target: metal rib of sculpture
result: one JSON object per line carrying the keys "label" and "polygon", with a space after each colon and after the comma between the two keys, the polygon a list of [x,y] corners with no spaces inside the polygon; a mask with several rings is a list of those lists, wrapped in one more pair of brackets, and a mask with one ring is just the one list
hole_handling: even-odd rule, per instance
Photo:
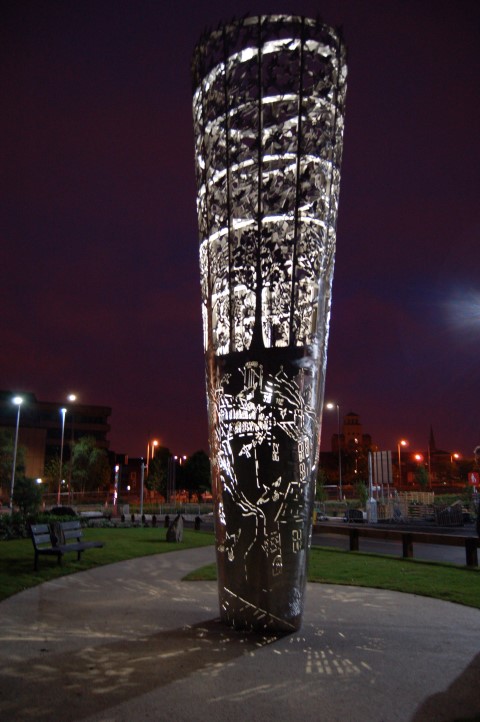
{"label": "metal rib of sculpture", "polygon": [[245,18],[220,28],[198,43],[193,60],[193,102],[203,315],[220,609],[221,619],[234,627],[267,632],[293,631],[301,625],[319,450],[340,175],[346,83],[345,47],[339,33],[317,20],[277,15]]}

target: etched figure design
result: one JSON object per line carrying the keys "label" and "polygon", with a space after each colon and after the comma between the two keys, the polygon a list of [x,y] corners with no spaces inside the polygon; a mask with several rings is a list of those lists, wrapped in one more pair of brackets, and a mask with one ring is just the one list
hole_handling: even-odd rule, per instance
{"label": "etched figure design", "polygon": [[[217,435],[218,460],[223,496],[223,508],[234,506],[241,512],[238,529],[231,529],[223,516],[226,532],[229,561],[233,561],[236,556],[236,548],[241,540],[240,555],[246,580],[248,576],[248,557],[251,553],[264,555],[268,560],[272,573],[276,575],[282,571],[282,551],[280,543],[280,529],[286,520],[287,508],[292,521],[289,530],[292,550],[297,551],[302,540],[304,489],[310,478],[310,434],[316,423],[316,412],[303,397],[296,381],[288,378],[282,368],[274,375],[265,375],[261,363],[250,362],[237,372],[243,379],[243,386],[236,394],[229,392],[229,378],[224,377],[215,393],[218,420]],[[286,471],[280,450],[286,447],[285,438],[290,438],[296,451],[300,473],[296,479]],[[254,525],[250,527],[248,540],[241,532],[246,517],[252,517]],[[241,479],[236,472],[237,464],[241,465]],[[230,520],[239,516],[229,513]]]}

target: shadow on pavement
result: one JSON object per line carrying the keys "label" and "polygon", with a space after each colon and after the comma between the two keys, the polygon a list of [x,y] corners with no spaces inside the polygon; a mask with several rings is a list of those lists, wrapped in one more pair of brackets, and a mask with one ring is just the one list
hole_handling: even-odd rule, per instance
{"label": "shadow on pavement", "polygon": [[428,697],[418,708],[411,722],[480,722],[480,654],[478,654],[459,677],[444,691]]}
{"label": "shadow on pavement", "polygon": [[42,648],[42,658],[12,664],[3,669],[0,681],[0,718],[5,719],[47,721],[58,718],[67,722],[80,719],[197,673],[208,675],[236,658],[275,642],[279,637],[271,636],[267,637],[228,630],[217,618],[196,625],[170,630],[137,640],[127,640],[99,646],[84,647],[79,651],[50,655],[48,647]]}

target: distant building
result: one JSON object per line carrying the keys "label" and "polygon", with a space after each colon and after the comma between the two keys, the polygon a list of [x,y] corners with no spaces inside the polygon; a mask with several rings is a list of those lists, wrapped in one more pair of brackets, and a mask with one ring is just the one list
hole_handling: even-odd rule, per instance
{"label": "distant building", "polygon": [[432,427],[431,427],[427,454],[428,454],[429,463],[432,467],[436,466],[440,466],[447,463],[453,463],[453,459],[455,455],[453,452],[444,450],[438,449],[436,444]]}
{"label": "distant building", "polygon": [[474,462],[453,451],[439,449],[436,443],[432,426],[431,426],[427,449],[419,452],[404,449],[401,453],[401,462],[406,471],[406,482],[409,487],[418,485],[418,473],[420,468],[424,467],[427,473],[427,486],[429,490],[434,489],[438,492],[440,487],[444,487],[441,491],[455,491],[455,487],[465,487],[467,470],[473,466]]}
{"label": "distant building", "polygon": [[363,428],[358,413],[350,412],[344,416],[340,433],[333,434],[331,440],[331,451],[322,451],[320,455],[320,466],[326,478],[325,489],[332,497],[337,498],[340,478],[339,465],[341,466],[342,490],[351,496],[358,481],[368,482],[368,452],[378,450],[373,444],[371,435],[363,432]]}
{"label": "distant building", "polygon": [[[115,476],[115,468],[119,466],[118,483],[118,493],[120,497],[131,494],[139,497],[141,489],[142,465],[144,468],[145,460],[141,457],[130,457],[126,454],[120,454],[110,451],[109,454],[109,462],[112,469],[112,483],[114,482]],[[144,477],[146,480],[146,474],[144,470]]]}
{"label": "distant building", "polygon": [[33,392],[15,392],[3,390],[0,393],[0,429],[16,430],[17,407],[12,402],[13,396],[18,395],[23,398],[20,415],[19,438],[19,445],[24,446],[26,450],[26,476],[33,478],[41,477],[44,473],[45,463],[51,458],[60,455],[63,420],[61,409],[66,408],[64,432],[64,442],[63,457],[65,461],[69,460],[72,441],[77,441],[82,437],[89,436],[95,438],[98,447],[108,450],[109,446],[108,434],[110,430],[109,419],[112,412],[111,407],[70,403],[39,401]]}
{"label": "distant building", "polygon": [[353,451],[359,447],[368,450],[372,449],[372,439],[370,434],[364,434],[359,415],[354,412],[350,412],[343,418],[343,426],[339,437],[338,433],[334,434],[331,441],[331,448],[332,452],[338,453],[339,445],[342,451]]}
{"label": "distant building", "polygon": [[[399,444],[390,451],[393,471],[392,483],[398,491],[413,490],[444,492],[456,492],[467,489],[467,473],[474,468],[474,461],[455,452],[438,448],[431,427],[427,448],[419,451],[408,446],[404,447]],[[326,488],[335,499],[339,482],[339,461],[341,468],[343,491],[351,495],[357,480],[367,481],[369,477],[368,464],[368,452],[378,451],[378,447],[372,443],[372,435],[363,433],[359,415],[353,411],[345,415],[340,432],[332,435],[331,442],[331,451],[322,451],[320,455],[320,467],[326,478]]]}

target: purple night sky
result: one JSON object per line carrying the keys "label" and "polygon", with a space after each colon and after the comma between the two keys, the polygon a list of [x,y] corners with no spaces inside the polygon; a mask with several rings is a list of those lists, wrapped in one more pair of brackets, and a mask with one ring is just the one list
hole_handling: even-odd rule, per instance
{"label": "purple night sky", "polygon": [[[248,13],[292,12],[290,2],[209,1],[166,3],[154,0],[6,0],[0,15],[1,160],[0,257],[2,272],[0,330],[0,389],[33,391],[40,400],[64,402],[67,393],[75,391],[81,402],[112,406],[111,449],[134,456],[144,454],[148,438],[158,438],[177,455],[208,448],[201,323],[191,104],[190,58],[203,29]],[[401,437],[408,439],[412,450],[426,448],[432,424],[438,447],[467,454],[479,443],[480,263],[480,3],[476,0],[296,0],[295,13],[315,17],[319,10],[325,22],[342,26],[349,51],[347,109],[326,396],[341,405],[341,414],[355,411],[379,448],[394,449]],[[330,436],[336,431],[336,415],[325,411],[322,449],[330,449]]]}

